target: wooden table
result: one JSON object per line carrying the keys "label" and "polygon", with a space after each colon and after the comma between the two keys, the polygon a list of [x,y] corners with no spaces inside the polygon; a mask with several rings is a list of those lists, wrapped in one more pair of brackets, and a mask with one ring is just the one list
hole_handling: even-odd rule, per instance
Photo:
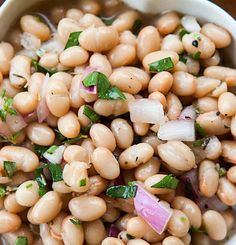
{"label": "wooden table", "polygon": [[[233,16],[236,18],[236,0],[211,0],[223,8]],[[0,4],[2,4],[4,0],[0,0]],[[176,0],[172,0],[174,1]],[[188,0],[190,1],[192,0]]]}

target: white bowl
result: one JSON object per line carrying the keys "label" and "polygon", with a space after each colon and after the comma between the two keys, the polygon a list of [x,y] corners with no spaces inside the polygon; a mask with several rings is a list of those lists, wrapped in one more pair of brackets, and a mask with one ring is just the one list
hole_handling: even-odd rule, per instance
{"label": "white bowl", "polygon": [[[211,22],[219,25],[225,28],[232,34],[233,40],[232,44],[228,49],[226,55],[228,55],[234,67],[236,67],[236,23],[235,19],[222,9],[216,5],[209,1],[205,0],[122,0],[129,5],[143,12],[156,14],[164,11],[173,10],[185,14],[196,16],[199,21],[203,23],[206,22]],[[48,0],[7,0],[0,9],[0,40],[2,40],[11,26],[18,17],[26,10],[37,3]],[[235,235],[224,245],[236,245],[236,235]]]}

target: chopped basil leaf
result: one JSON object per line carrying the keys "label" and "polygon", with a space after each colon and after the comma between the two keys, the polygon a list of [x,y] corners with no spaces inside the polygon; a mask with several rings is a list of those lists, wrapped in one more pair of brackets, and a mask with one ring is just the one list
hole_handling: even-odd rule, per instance
{"label": "chopped basil leaf", "polygon": [[81,179],[79,182],[79,186],[81,187],[86,186],[86,179]]}
{"label": "chopped basil leaf", "polygon": [[96,123],[99,119],[100,118],[98,114],[92,109],[88,106],[86,104],[84,107],[83,114],[89,118],[91,122]]}
{"label": "chopped basil leaf", "polygon": [[131,30],[135,35],[138,35],[143,26],[143,24],[142,20],[138,19],[134,22],[134,24]]}
{"label": "chopped basil leaf", "polygon": [[222,177],[226,175],[227,171],[225,168],[221,167],[218,172],[220,177]]}
{"label": "chopped basil leaf", "polygon": [[230,128],[230,126],[224,124],[224,128],[226,129]]}
{"label": "chopped basil leaf", "polygon": [[8,177],[13,177],[15,173],[16,169],[16,163],[11,161],[4,161],[4,169],[6,172]]}
{"label": "chopped basil leaf", "polygon": [[202,136],[202,138],[207,136],[207,135],[204,128],[202,128],[200,124],[196,122],[195,123],[195,127],[196,131],[201,138]]}
{"label": "chopped basil leaf", "polygon": [[34,148],[34,149],[39,156],[42,157],[45,152],[46,152],[48,148],[45,146],[43,146],[37,145],[35,143]]}
{"label": "chopped basil leaf", "polygon": [[127,233],[126,236],[128,240],[131,240],[135,238],[131,235]]}
{"label": "chopped basil leaf", "polygon": [[20,130],[19,132],[17,132],[12,135],[8,137],[2,136],[0,136],[0,142],[5,143],[9,143],[9,142],[13,144],[16,144],[16,141],[20,134],[21,134]]}
{"label": "chopped basil leaf", "polygon": [[182,38],[185,36],[183,35],[190,34],[186,29],[182,28],[179,32],[178,34],[181,39],[182,41]]}
{"label": "chopped basil leaf", "polygon": [[97,86],[98,92],[98,98],[108,100],[115,100],[119,99],[124,100],[126,99],[125,95],[116,87],[115,86],[111,86],[108,79],[103,73],[97,72],[95,71],[87,76],[83,81],[83,85],[86,87]]}
{"label": "chopped basil leaf", "polygon": [[0,97],[3,98],[6,96],[6,89],[3,89],[1,92]]}
{"label": "chopped basil leaf", "polygon": [[201,41],[201,37],[200,37],[199,33],[194,33],[194,35],[193,35],[196,40]]}
{"label": "chopped basil leaf", "polygon": [[171,70],[173,67],[174,69],[174,63],[173,63],[171,58],[169,57],[165,58],[151,63],[149,64],[149,68],[150,72],[155,72],[153,73],[159,72]]}
{"label": "chopped basil leaf", "polygon": [[52,163],[48,165],[49,170],[52,176],[53,183],[54,182],[59,182],[59,181],[63,180],[62,173],[62,168],[60,164],[54,164]]}
{"label": "chopped basil leaf", "polygon": [[117,186],[113,186],[109,187],[106,191],[106,195],[113,198],[119,198],[123,199],[134,198],[136,194],[137,188],[137,186],[135,185],[129,185],[127,186],[123,185],[119,185]]}
{"label": "chopped basil leaf", "polygon": [[66,137],[63,136],[59,131],[60,130],[54,129],[56,136],[56,138],[60,141],[66,140]]}
{"label": "chopped basil leaf", "polygon": [[15,245],[28,245],[28,241],[27,237],[23,236],[18,236],[14,244]]}
{"label": "chopped basil leaf", "polygon": [[190,232],[193,233],[203,233],[207,235],[208,235],[206,231],[199,228],[198,228],[191,226],[190,228]]}
{"label": "chopped basil leaf", "polygon": [[194,54],[190,55],[192,59],[193,58],[195,60],[199,60],[201,55],[201,52],[199,51]]}
{"label": "chopped basil leaf", "polygon": [[202,113],[200,109],[201,108],[196,107],[198,108],[195,108],[195,112],[199,115]]}
{"label": "chopped basil leaf", "polygon": [[168,175],[166,176],[165,176],[162,180],[155,184],[150,187],[155,188],[161,188],[176,189],[178,185],[179,181],[180,180],[176,179],[173,175]]}
{"label": "chopped basil leaf", "polygon": [[81,221],[75,218],[71,219],[70,218],[71,223],[77,226],[80,226],[81,225]]}
{"label": "chopped basil leaf", "polygon": [[65,49],[75,46],[78,46],[79,44],[79,38],[82,32],[83,31],[78,31],[80,32],[74,32],[70,33],[70,35],[66,44]]}
{"label": "chopped basil leaf", "polygon": [[[0,117],[3,122],[6,122],[6,119],[7,115],[17,115],[17,111],[12,107],[13,101],[13,100],[14,99],[5,97],[5,94],[4,92],[1,96],[4,100],[3,108],[1,109],[0,110]],[[4,97],[2,97],[3,95]]]}
{"label": "chopped basil leaf", "polygon": [[81,139],[85,139],[89,137],[86,135],[80,134],[78,137],[70,139],[67,139],[62,142],[65,144],[74,144],[81,140]]}
{"label": "chopped basil leaf", "polygon": [[101,16],[100,18],[103,22],[105,24],[108,26],[112,25],[112,24],[114,21],[115,20],[114,17],[107,17]]}
{"label": "chopped basil leaf", "polygon": [[187,58],[185,56],[181,55],[179,55],[179,61],[180,61],[185,64],[187,63]]}
{"label": "chopped basil leaf", "polygon": [[60,147],[58,146],[54,145],[50,147],[46,152],[46,153],[51,154],[52,154]]}
{"label": "chopped basil leaf", "polygon": [[26,186],[27,190],[28,189],[32,187],[34,185],[31,183],[27,185]]}
{"label": "chopped basil leaf", "polygon": [[6,194],[6,187],[2,185],[0,185],[0,198],[4,197]]}
{"label": "chopped basil leaf", "polygon": [[205,150],[207,146],[210,141],[210,138],[208,137],[205,138],[197,140],[193,143],[193,147],[196,147],[194,148],[198,147],[202,147],[203,149],[204,150]]}
{"label": "chopped basil leaf", "polygon": [[39,72],[46,74],[48,73],[50,77],[51,76],[59,71],[56,70],[58,69],[52,69],[46,68],[40,65],[38,61],[34,59],[32,60],[32,64],[36,71]]}
{"label": "chopped basil leaf", "polygon": [[38,192],[41,197],[45,194],[46,194],[48,190],[47,183],[43,174],[43,170],[46,166],[47,168],[47,164],[45,164],[41,166],[36,169],[35,174],[35,179],[37,182],[39,186],[39,190]]}

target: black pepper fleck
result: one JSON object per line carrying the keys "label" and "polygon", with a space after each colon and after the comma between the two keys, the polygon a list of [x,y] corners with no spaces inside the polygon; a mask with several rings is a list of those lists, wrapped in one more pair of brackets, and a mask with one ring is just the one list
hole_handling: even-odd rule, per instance
{"label": "black pepper fleck", "polygon": [[199,44],[197,40],[194,40],[192,43],[192,44],[194,47],[198,47]]}
{"label": "black pepper fleck", "polygon": [[216,112],[216,116],[219,116],[220,114],[220,112]]}

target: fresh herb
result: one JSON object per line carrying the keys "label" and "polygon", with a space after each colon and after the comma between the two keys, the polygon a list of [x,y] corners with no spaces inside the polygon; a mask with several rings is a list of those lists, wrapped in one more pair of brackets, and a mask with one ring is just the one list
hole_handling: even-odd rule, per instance
{"label": "fresh herb", "polygon": [[21,131],[20,131],[18,132],[17,132],[12,135],[8,137],[2,136],[0,136],[0,142],[3,143],[9,143],[9,142],[13,144],[16,144],[16,141],[19,136],[20,134],[21,136]]}
{"label": "fresh herb", "polygon": [[176,189],[178,185],[179,181],[179,180],[172,175],[169,175],[165,176],[162,180],[155,184],[150,187],[154,188],[161,188]]}
{"label": "fresh herb", "polygon": [[172,57],[168,57],[163,59],[162,59],[149,64],[149,68],[150,72],[154,72],[155,73],[157,72],[168,71],[174,68],[174,64],[171,58]]}
{"label": "fresh herb", "polygon": [[45,146],[43,146],[37,145],[35,143],[34,148],[34,149],[39,156],[42,157],[45,152],[46,152],[48,148]]}
{"label": "fresh herb", "polygon": [[23,236],[18,236],[16,240],[15,241],[14,245],[28,245],[28,241],[27,237]]}
{"label": "fresh herb", "polygon": [[229,126],[224,124],[224,128],[226,129],[231,128]]}
{"label": "fresh herb", "polygon": [[6,119],[7,115],[17,115],[17,111],[12,107],[13,103],[13,99],[12,98],[8,98],[4,95],[6,95],[6,91],[4,89],[1,94],[1,98],[2,98],[4,102],[3,107],[4,108],[0,109],[0,119],[4,122],[6,122]]}
{"label": "fresh herb", "polygon": [[78,31],[80,32],[74,32],[70,33],[70,35],[66,44],[65,49],[75,46],[78,46],[79,44],[79,38],[82,32],[83,31]]}
{"label": "fresh herb", "polygon": [[124,100],[126,99],[125,95],[116,87],[115,86],[111,86],[108,79],[103,73],[98,72],[94,72],[90,74],[84,79],[83,84],[86,87],[97,86],[98,92],[98,98],[108,100],[115,100],[119,99]]}
{"label": "fresh herb", "polygon": [[86,104],[84,107],[83,114],[89,118],[91,122],[96,123],[99,119],[100,118],[98,114],[92,109],[88,106]]}
{"label": "fresh herb", "polygon": [[178,34],[181,39],[182,41],[182,38],[185,36],[183,35],[190,34],[186,29],[182,28],[179,32]]}
{"label": "fresh herb", "polygon": [[192,54],[189,56],[195,60],[199,60],[201,55],[201,52],[199,51],[194,54]]}
{"label": "fresh herb", "polygon": [[131,235],[127,233],[126,236],[128,240],[131,240],[135,238]]}
{"label": "fresh herb", "polygon": [[78,137],[70,139],[67,139],[63,141],[63,144],[69,144],[69,145],[73,144],[78,143],[78,141],[82,140],[80,139],[85,139],[89,137],[86,135],[80,134]]}
{"label": "fresh herb", "polygon": [[51,76],[59,71],[56,70],[58,69],[51,69],[41,66],[37,60],[33,59],[32,62],[32,64],[36,71],[39,72],[46,74],[47,74],[48,72],[49,76]]}
{"label": "fresh herb", "polygon": [[196,107],[195,110],[196,114],[200,115],[202,113],[199,107]]}
{"label": "fresh herb", "polygon": [[26,186],[27,190],[28,189],[32,187],[34,185],[31,183],[27,185]]}
{"label": "fresh herb", "polygon": [[185,64],[187,63],[187,58],[185,56],[181,55],[179,55],[179,61],[180,61]]}
{"label": "fresh herb", "polygon": [[79,182],[79,186],[81,187],[86,186],[86,179],[81,179]]}
{"label": "fresh herb", "polygon": [[2,185],[0,185],[0,198],[4,197],[6,195],[7,191],[6,192],[6,187]]}
{"label": "fresh herb", "polygon": [[202,229],[191,226],[190,228],[190,232],[193,233],[203,233],[207,235],[208,235],[206,231]]}
{"label": "fresh herb", "polygon": [[103,22],[105,24],[108,26],[112,25],[113,21],[114,23],[115,18],[113,17],[107,17],[101,16],[100,18]]}
{"label": "fresh herb", "polygon": [[199,34],[198,33],[194,33],[193,37],[197,40],[200,41],[201,41],[201,38]]}
{"label": "fresh herb", "polygon": [[203,149],[204,150],[205,150],[207,146],[210,141],[210,139],[211,138],[207,137],[205,138],[204,138],[197,140],[193,143],[193,147],[197,148],[198,147],[202,147]]}
{"label": "fresh herb", "polygon": [[56,138],[60,141],[66,140],[66,137],[63,136],[59,131],[60,130],[54,129],[56,136]]}
{"label": "fresh herb", "polygon": [[80,226],[81,225],[81,221],[75,218],[71,219],[70,218],[71,223],[77,226]]}
{"label": "fresh herb", "polygon": [[60,164],[56,164],[50,163],[52,164],[48,164],[48,168],[51,174],[53,182],[58,182],[62,180],[63,180],[62,173],[62,168]]}
{"label": "fresh herb", "polygon": [[51,154],[52,154],[60,147],[58,146],[54,145],[52,146],[48,149],[47,149],[46,153]]}
{"label": "fresh herb", "polygon": [[36,55],[41,58],[46,52],[46,50],[42,48],[36,50]]}
{"label": "fresh herb", "polygon": [[11,161],[4,161],[3,166],[4,164],[4,169],[6,172],[8,177],[11,177],[9,178],[13,177],[16,171],[16,163]]}
{"label": "fresh herb", "polygon": [[135,185],[129,185],[127,186],[123,185],[119,185],[117,186],[113,186],[109,187],[106,191],[106,195],[113,198],[119,198],[123,199],[134,198],[136,194],[137,188],[137,186]]}
{"label": "fresh herb", "polygon": [[1,91],[0,98],[4,98],[6,95],[6,90],[4,89]]}
{"label": "fresh herb", "polygon": [[138,35],[143,26],[143,23],[141,19],[137,19],[134,23],[132,28],[131,31],[136,35]]}
{"label": "fresh herb", "polygon": [[220,166],[220,164],[216,164],[216,169],[220,177],[222,177],[226,175],[227,171],[225,168]]}
{"label": "fresh herb", "polygon": [[47,183],[43,174],[43,170],[46,166],[47,168],[47,164],[45,164],[41,166],[36,169],[35,174],[35,180],[37,181],[39,188],[38,192],[41,197],[48,192],[48,190]]}
{"label": "fresh herb", "polygon": [[202,128],[200,124],[196,122],[195,121],[195,126],[196,132],[197,132],[199,136],[203,138],[207,136],[207,135],[204,128]]}
{"label": "fresh herb", "polygon": [[182,222],[186,222],[187,220],[187,218],[182,216],[180,219]]}

